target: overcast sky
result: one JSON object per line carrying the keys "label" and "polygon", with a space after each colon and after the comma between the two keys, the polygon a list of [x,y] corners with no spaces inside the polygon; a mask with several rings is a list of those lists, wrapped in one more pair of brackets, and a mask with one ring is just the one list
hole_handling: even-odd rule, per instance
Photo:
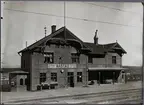
{"label": "overcast sky", "polygon": [[[118,42],[127,52],[127,54],[123,56],[123,65],[138,66],[142,66],[142,17],[143,11],[141,3],[128,3],[118,2],[120,3],[112,2],[65,2],[65,23],[66,27],[74,33],[78,37],[84,41],[89,42],[93,42],[94,35],[96,28],[98,31],[99,43],[101,44],[114,42],[118,41]],[[16,53],[24,48],[27,40],[29,45],[40,39],[44,36],[44,27],[47,26],[47,36],[51,31],[51,25],[56,24],[58,29],[64,26],[64,2],[58,1],[60,2],[40,1],[12,1],[10,2],[6,1],[3,7],[3,11],[1,12],[4,18],[1,24],[3,24],[2,31],[2,63],[3,67],[20,67],[20,56]]]}

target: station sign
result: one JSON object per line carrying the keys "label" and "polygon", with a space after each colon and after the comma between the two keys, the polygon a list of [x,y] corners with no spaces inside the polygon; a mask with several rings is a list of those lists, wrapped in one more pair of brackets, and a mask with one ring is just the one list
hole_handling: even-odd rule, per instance
{"label": "station sign", "polygon": [[77,68],[77,65],[75,64],[48,64],[48,68]]}

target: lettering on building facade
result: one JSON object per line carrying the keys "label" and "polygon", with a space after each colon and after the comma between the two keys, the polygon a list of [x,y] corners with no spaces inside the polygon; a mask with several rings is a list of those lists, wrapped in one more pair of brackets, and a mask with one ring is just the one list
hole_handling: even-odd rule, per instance
{"label": "lettering on building facade", "polygon": [[48,64],[48,68],[77,68],[76,64]]}

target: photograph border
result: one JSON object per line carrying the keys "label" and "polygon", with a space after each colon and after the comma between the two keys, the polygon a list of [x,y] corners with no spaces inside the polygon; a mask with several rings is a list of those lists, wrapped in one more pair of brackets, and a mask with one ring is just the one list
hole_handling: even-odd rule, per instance
{"label": "photograph border", "polygon": [[[143,27],[142,40],[142,72],[141,70],[142,74],[142,103],[140,103],[144,105],[144,1],[142,0],[41,0],[44,1],[67,1],[65,2],[70,1],[86,1],[84,2],[88,1],[91,2],[89,1],[96,2],[141,2],[141,3],[143,7],[143,21],[142,19],[143,23]],[[40,0],[1,0],[4,1],[42,1]],[[59,104],[57,105],[61,105],[63,104]],[[4,104],[7,105],[9,104]],[[132,104],[135,105],[137,104]],[[0,30],[1,32],[1,28]],[[1,48],[0,50],[1,52]],[[1,64],[0,66],[1,68]],[[43,105],[42,103],[41,105]],[[44,105],[46,105],[45,103]],[[53,105],[55,105],[54,103]],[[122,105],[124,105],[123,103]],[[1,35],[0,37],[1,38]],[[0,41],[1,43],[1,40]]]}

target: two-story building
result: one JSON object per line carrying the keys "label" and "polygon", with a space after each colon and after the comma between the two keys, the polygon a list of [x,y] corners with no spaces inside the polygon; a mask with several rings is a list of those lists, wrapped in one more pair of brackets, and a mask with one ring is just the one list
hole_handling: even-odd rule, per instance
{"label": "two-story building", "polygon": [[29,72],[28,76],[27,77],[29,90],[35,90],[37,89],[37,85],[43,83],[43,82],[48,83],[56,82],[57,83],[59,88],[73,86],[86,86],[90,80],[97,80],[99,84],[105,83],[106,79],[111,79],[115,82],[121,82],[123,81],[125,76],[123,72],[124,68],[122,68],[122,57],[126,52],[118,43],[100,44],[98,43],[97,30],[95,33],[94,38],[94,42],[90,43],[88,42],[84,42],[75,35],[69,30],[65,27],[63,27],[57,30],[55,25],[54,24],[51,28],[51,34],[43,38],[29,46],[17,53],[22,56],[21,57],[21,69],[24,71]]}

